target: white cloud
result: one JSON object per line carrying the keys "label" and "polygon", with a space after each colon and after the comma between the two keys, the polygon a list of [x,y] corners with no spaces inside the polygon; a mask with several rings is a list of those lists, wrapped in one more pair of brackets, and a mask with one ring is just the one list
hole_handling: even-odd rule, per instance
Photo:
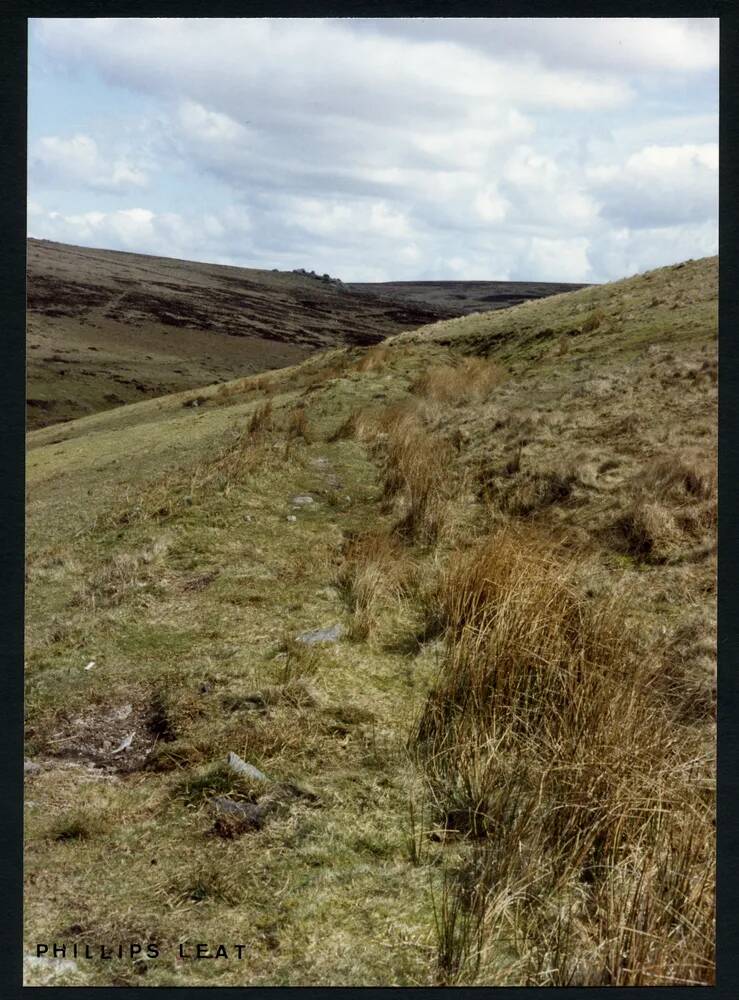
{"label": "white cloud", "polygon": [[197,140],[220,143],[233,143],[244,136],[244,128],[227,115],[212,111],[193,101],[188,100],[181,103],[179,110],[179,120],[185,134]]}
{"label": "white cloud", "polygon": [[237,121],[245,109],[260,116],[287,100],[293,108],[317,103],[352,118],[376,118],[379,112],[392,119],[410,105],[417,115],[433,118],[437,111],[463,100],[506,100],[515,93],[522,107],[610,108],[629,100],[630,86],[619,78],[547,67],[536,56],[513,57],[503,48],[489,54],[443,38],[415,39],[415,44],[389,34],[356,32],[351,20],[295,19],[51,19],[38,22],[39,36],[47,50],[58,57],[94,66],[109,80],[149,92],[183,95],[206,106],[219,105]]}
{"label": "white cloud", "polygon": [[588,238],[576,237],[569,239],[554,239],[535,236],[530,243],[526,259],[530,273],[536,273],[543,281],[568,281],[577,282],[587,280],[591,270],[588,254],[590,244]]}
{"label": "white cloud", "polygon": [[634,228],[651,229],[714,218],[717,210],[718,192],[718,144],[710,143],[701,145],[664,146],[650,145],[630,155],[623,163],[594,166],[588,172],[595,194],[602,202],[601,212],[604,217]]}
{"label": "white cloud", "polygon": [[497,186],[494,182],[489,184],[476,195],[474,202],[475,207],[481,219],[487,222],[501,222],[505,217],[509,208],[509,204],[499,191]]}
{"label": "white cloud", "polygon": [[527,52],[538,55],[548,66],[594,69],[601,73],[628,71],[641,74],[654,74],[668,71],[693,74],[709,71],[718,65],[718,19],[704,18],[575,18],[434,18],[362,20],[366,30],[379,30],[408,38],[426,37],[449,39],[490,52]]}
{"label": "white cloud", "polygon": [[77,134],[68,138],[53,136],[43,136],[32,147],[30,158],[30,172],[50,184],[67,184],[82,183],[96,190],[115,191],[146,187],[148,180],[146,173],[125,159],[106,160],[100,153],[95,139],[85,134]]}
{"label": "white cloud", "polygon": [[[601,281],[640,261],[668,263],[691,238],[708,247],[716,218],[716,111],[717,21],[709,19],[126,19],[99,18],[38,20],[33,29],[44,57],[73,75],[78,64],[95,75],[111,108],[122,93],[129,107],[145,97],[148,115],[138,118],[137,152],[107,143],[93,126],[70,126],[64,137],[43,135],[30,147],[33,200],[56,209],[28,212],[36,227],[72,234],[65,238],[200,259],[230,259],[263,266],[304,266],[346,277],[420,278],[441,276]],[[127,194],[126,205],[112,212],[109,194]]]}
{"label": "white cloud", "polygon": [[46,209],[39,203],[33,201],[29,207],[28,235],[82,245],[104,247],[189,259],[214,260],[223,256],[231,241],[248,239],[249,217],[236,205],[232,211],[226,210],[219,216],[214,214],[183,216],[177,213],[158,213],[148,208],[136,207],[105,212],[95,211],[68,214]]}

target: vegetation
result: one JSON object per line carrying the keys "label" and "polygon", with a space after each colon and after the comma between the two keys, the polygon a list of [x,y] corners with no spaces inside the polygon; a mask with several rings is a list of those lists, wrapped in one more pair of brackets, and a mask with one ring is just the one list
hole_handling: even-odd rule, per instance
{"label": "vegetation", "polygon": [[[26,736],[31,769],[26,777],[26,941],[155,943],[161,957],[82,960],[53,974],[54,985],[688,985],[713,983],[716,441],[716,265],[705,259],[609,285],[448,322],[368,348],[338,348],[279,371],[120,408],[29,434]],[[178,961],[177,944],[198,942],[245,944],[244,960]],[[235,753],[268,778],[237,774],[226,762]]]}

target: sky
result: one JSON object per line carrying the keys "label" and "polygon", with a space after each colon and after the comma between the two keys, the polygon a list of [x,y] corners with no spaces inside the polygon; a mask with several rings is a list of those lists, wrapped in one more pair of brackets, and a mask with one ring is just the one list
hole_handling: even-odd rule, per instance
{"label": "sky", "polygon": [[29,32],[28,235],[68,243],[249,267],[308,268],[350,281],[419,280],[508,280],[602,282],[717,251],[718,153],[718,21],[714,19],[456,19],[131,19],[32,19]]}

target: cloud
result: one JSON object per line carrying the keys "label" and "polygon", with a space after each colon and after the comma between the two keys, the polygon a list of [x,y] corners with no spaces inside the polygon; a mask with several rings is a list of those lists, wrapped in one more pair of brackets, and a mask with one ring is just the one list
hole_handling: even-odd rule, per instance
{"label": "cloud", "polygon": [[245,136],[245,129],[235,121],[227,115],[212,111],[193,101],[187,100],[180,104],[178,116],[183,134],[196,141],[216,144],[237,142]]}
{"label": "cloud", "polygon": [[714,143],[699,145],[664,146],[650,145],[630,155],[622,164],[592,167],[589,173],[595,195],[601,199],[601,215],[619,224],[639,229],[647,229],[701,221],[715,216],[718,196],[718,145]]}
{"label": "cloud", "polygon": [[57,58],[95,67],[107,80],[143,91],[185,96],[206,106],[215,103],[236,120],[245,112],[260,118],[276,112],[286,103],[289,109],[310,107],[355,119],[401,120],[410,109],[417,119],[433,119],[439,112],[469,100],[506,100],[514,93],[522,107],[607,108],[625,103],[632,93],[626,81],[598,73],[578,73],[562,68],[549,68],[533,55],[512,54],[502,45],[490,53],[439,36],[416,38],[410,46],[406,38],[378,32],[356,32],[352,20],[298,19],[94,19],[49,19],[38,22],[38,35],[46,50]]}
{"label": "cloud", "polygon": [[[136,134],[136,155],[89,125],[67,129],[64,137],[43,135],[31,146],[32,197],[48,207],[35,223],[62,229],[85,239],[107,240],[154,252],[273,266],[305,266],[345,277],[430,278],[444,277],[597,280],[620,276],[616,268],[663,254],[663,262],[693,234],[703,247],[716,219],[716,111],[717,21],[709,19],[94,19],[36,20],[32,34],[41,62],[73,76],[80,65],[98,81],[100,96],[114,111],[123,94],[128,108],[145,101],[148,112],[121,134]],[[658,233],[674,230],[673,244]]]}
{"label": "cloud", "polygon": [[77,134],[68,138],[53,136],[43,136],[33,146],[30,156],[30,172],[37,178],[50,185],[84,184],[95,190],[106,191],[120,191],[146,187],[148,182],[146,173],[125,159],[106,160],[100,153],[95,139],[85,134]]}
{"label": "cloud", "polygon": [[592,70],[601,73],[626,71],[646,75],[668,72],[702,74],[718,67],[718,18],[578,18],[471,18],[363,19],[357,23],[369,31],[380,31],[407,38],[442,38],[492,53],[521,52],[534,56],[547,66]]}
{"label": "cloud", "polygon": [[184,216],[177,213],[158,213],[149,208],[135,207],[110,211],[92,211],[77,213],[65,213],[48,209],[33,199],[28,205],[28,234],[32,236],[80,245],[101,247],[189,259],[197,259],[228,263],[232,261],[228,251],[236,244],[243,252],[245,239],[248,245],[250,222],[249,215],[237,206],[218,215],[210,213]]}

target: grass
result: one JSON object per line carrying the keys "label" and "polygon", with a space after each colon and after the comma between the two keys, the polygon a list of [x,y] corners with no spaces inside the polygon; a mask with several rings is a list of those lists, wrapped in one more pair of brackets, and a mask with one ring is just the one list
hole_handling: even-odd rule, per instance
{"label": "grass", "polygon": [[[99,414],[29,436],[26,751],[42,768],[26,776],[26,940],[159,942],[160,960],[89,961],[57,978],[75,985],[673,985],[713,982],[713,756],[715,697],[715,388],[707,263],[697,262],[619,286],[606,286],[433,330],[421,344],[411,337],[368,350],[330,351],[291,369],[200,390],[196,409],[180,395]],[[218,832],[213,797],[258,804],[266,794],[277,799],[262,826]],[[626,544],[616,524],[647,502],[667,518],[648,555]],[[175,962],[176,945],[198,941],[244,942],[249,962]],[[225,764],[231,750],[266,773],[268,789],[240,780]],[[340,641],[309,646],[296,637],[338,623],[346,628]],[[479,393],[446,395],[464,370],[481,372]],[[682,304],[662,328],[653,296],[670,304],[679,291]],[[309,494],[315,502],[295,508],[292,497]],[[133,730],[131,750],[115,750]],[[550,353],[562,337],[569,350]]]}
{"label": "grass", "polygon": [[393,510],[396,516],[395,533],[413,540],[429,543],[436,541],[444,532],[448,519],[453,486],[450,444],[444,436],[429,430],[418,407],[411,404],[389,406],[375,415],[360,415],[353,429],[360,439],[370,442],[381,463],[384,497],[389,510]]}
{"label": "grass", "polygon": [[[460,954],[471,946],[456,943],[459,920],[478,920],[477,939],[495,941],[511,922],[520,938],[515,980],[539,985],[645,985],[712,981],[713,895],[709,876],[713,847],[712,815],[702,790],[713,780],[704,739],[677,722],[655,690],[661,664],[631,646],[625,610],[614,602],[579,599],[574,583],[575,569],[553,559],[538,539],[532,544],[523,534],[502,532],[487,539],[451,568],[442,582],[440,599],[447,626],[446,653],[439,679],[419,720],[416,743],[437,811],[449,835],[483,839],[486,848],[471,857],[475,881],[472,911],[462,918],[463,902],[443,896],[439,960],[450,975],[459,971]],[[522,889],[535,901],[533,914],[520,911],[515,898]],[[546,915],[548,930],[542,939],[539,921]]]}
{"label": "grass", "polygon": [[444,404],[478,403],[488,398],[491,393],[505,378],[505,370],[494,360],[472,357],[467,357],[450,364],[433,366],[423,373],[412,387],[414,392],[423,397]]}
{"label": "grass", "polygon": [[397,618],[402,612],[406,599],[413,595],[417,584],[417,568],[412,556],[393,532],[380,530],[351,538],[347,543],[335,581],[352,615],[352,637],[357,640],[365,640],[391,617]]}

